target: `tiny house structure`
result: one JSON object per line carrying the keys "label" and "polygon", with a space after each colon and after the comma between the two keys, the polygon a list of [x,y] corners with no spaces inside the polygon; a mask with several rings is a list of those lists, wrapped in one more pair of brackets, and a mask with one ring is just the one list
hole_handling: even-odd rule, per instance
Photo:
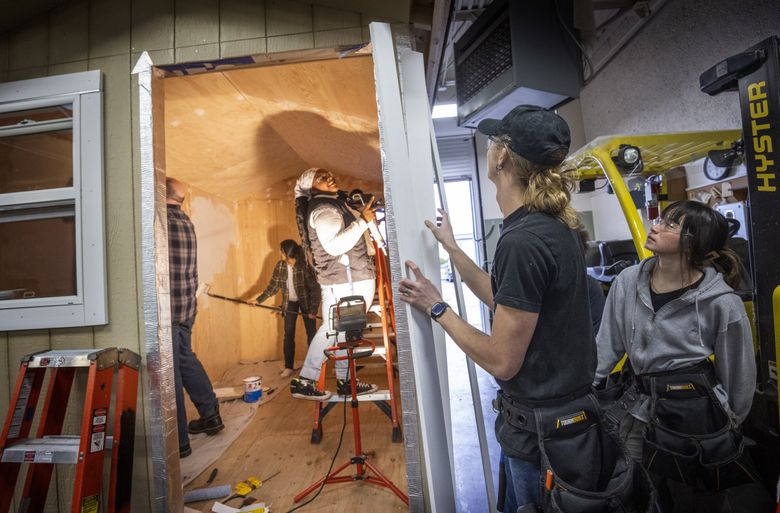
{"label": "tiny house structure", "polygon": [[[160,388],[152,398],[152,428],[166,439],[156,473],[176,480],[178,463],[171,410],[172,390],[166,380],[171,359],[167,272],[167,238],[164,220],[164,178],[168,174],[193,185],[190,208],[195,224],[202,226],[205,264],[201,263],[201,281],[208,280],[227,295],[246,296],[256,285],[256,276],[263,276],[262,258],[267,257],[265,275],[274,260],[279,239],[295,236],[292,188],[302,169],[322,166],[345,178],[345,185],[384,191],[393,281],[404,275],[403,260],[416,260],[431,274],[438,268],[434,240],[425,232],[420,219],[433,216],[433,142],[420,54],[410,50],[388,24],[371,24],[371,45],[340,49],[336,52],[302,52],[223,63],[213,62],[184,66],[153,68],[147,54],[142,55],[135,69],[139,83],[143,255],[146,328],[146,355],[160,364],[149,368],[150,375],[159,375]],[[441,333],[433,334],[428,319],[396,303],[396,329],[411,507],[449,508],[453,500],[447,415],[440,391],[446,379]],[[215,369],[237,363],[235,357],[252,358],[275,352],[275,346],[257,337],[276,330],[237,303],[212,306],[210,300],[203,311],[205,320],[194,336],[194,346],[206,348],[204,360]],[[168,485],[169,501],[177,502],[175,486]]]}

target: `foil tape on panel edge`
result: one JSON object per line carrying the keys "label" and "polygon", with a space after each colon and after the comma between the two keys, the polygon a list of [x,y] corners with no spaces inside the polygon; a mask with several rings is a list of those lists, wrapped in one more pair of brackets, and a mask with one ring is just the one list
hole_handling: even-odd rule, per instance
{"label": "foil tape on panel edge", "polygon": [[152,473],[150,486],[152,511],[162,513],[182,511],[183,507],[178,452],[178,434],[177,430],[169,300],[167,246],[167,216],[165,204],[165,171],[156,169],[154,160],[151,73],[150,69],[138,73],[139,88],[140,152],[141,172],[142,266],[143,308],[144,313],[145,385],[147,397],[145,401],[146,428],[152,465]]}
{"label": "foil tape on panel edge", "polygon": [[[419,423],[413,362],[410,341],[410,332],[405,303],[394,297],[395,328],[399,371],[399,382],[407,474],[407,485],[411,512],[424,511],[423,483],[419,444]],[[388,188],[384,189],[391,278],[393,284],[397,283],[404,277],[402,264],[399,257],[395,235],[397,231],[394,216],[393,198]],[[389,179],[389,173],[385,165],[386,159],[382,151],[383,176],[386,183]],[[393,287],[393,296],[397,294]]]}
{"label": "foil tape on panel edge", "polygon": [[[405,304],[396,297],[395,287],[391,287],[394,297],[395,328],[399,371],[399,382],[407,474],[407,490],[411,512],[423,512],[425,508],[422,470],[419,443],[419,421],[412,353],[411,348],[409,322],[407,317]],[[394,214],[394,203],[391,191],[385,186],[386,226],[388,237],[391,283],[396,285],[404,276],[403,266],[399,256],[396,234],[397,230]],[[386,155],[380,143],[380,154],[384,184],[390,183],[390,172],[388,168]],[[380,137],[383,131],[382,112],[377,101],[378,124]],[[393,26],[394,39],[399,32]],[[401,45],[408,46],[408,37]]]}

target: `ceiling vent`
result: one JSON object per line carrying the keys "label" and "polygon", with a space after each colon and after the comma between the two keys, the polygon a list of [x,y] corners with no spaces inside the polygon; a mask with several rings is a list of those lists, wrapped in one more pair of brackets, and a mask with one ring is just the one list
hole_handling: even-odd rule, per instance
{"label": "ceiling vent", "polygon": [[582,74],[580,53],[572,34],[572,0],[494,0],[474,23],[454,45],[456,82],[459,126],[474,127],[483,118],[501,118],[514,107],[521,104],[532,104],[550,108],[556,107],[579,95]]}

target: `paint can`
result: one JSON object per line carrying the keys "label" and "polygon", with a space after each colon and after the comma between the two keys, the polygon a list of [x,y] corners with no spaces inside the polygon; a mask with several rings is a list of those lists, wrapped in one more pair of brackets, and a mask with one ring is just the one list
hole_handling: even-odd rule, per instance
{"label": "paint can", "polygon": [[262,394],[262,377],[249,377],[244,379],[244,401],[249,403],[256,402],[261,398]]}

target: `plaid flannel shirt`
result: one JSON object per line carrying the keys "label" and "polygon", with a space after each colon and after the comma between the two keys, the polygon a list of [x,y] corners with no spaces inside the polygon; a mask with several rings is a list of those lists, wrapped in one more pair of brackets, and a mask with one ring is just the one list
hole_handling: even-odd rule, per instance
{"label": "plaid flannel shirt", "polygon": [[[293,284],[303,311],[307,313],[318,313],[321,300],[321,291],[314,270],[307,264],[293,266]],[[287,284],[287,270],[288,266],[285,260],[280,260],[275,267],[270,281],[268,285],[261,295],[257,297],[257,302],[262,303],[277,292],[280,288],[282,291],[282,310],[288,310],[289,295]]]}
{"label": "plaid flannel shirt", "polygon": [[197,242],[193,223],[178,205],[168,205],[167,206],[169,265],[171,307],[172,324],[191,324],[195,320],[197,306],[196,301],[196,292],[198,285],[197,258]]}

